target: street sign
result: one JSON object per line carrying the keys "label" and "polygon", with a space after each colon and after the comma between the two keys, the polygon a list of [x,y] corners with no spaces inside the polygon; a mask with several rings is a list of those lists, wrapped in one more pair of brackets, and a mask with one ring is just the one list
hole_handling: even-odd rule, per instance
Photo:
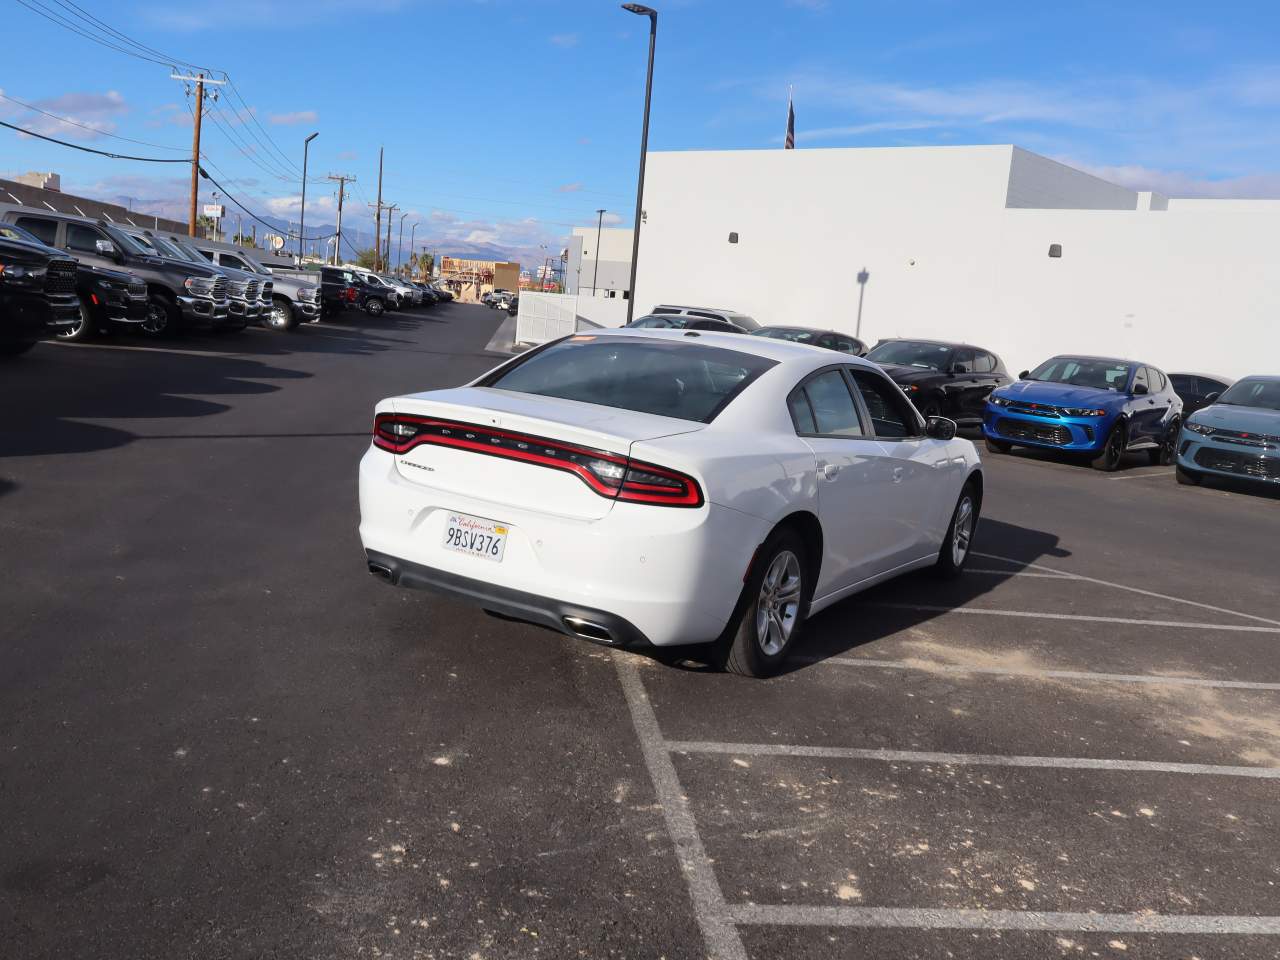
{"label": "street sign", "polygon": [[278,235],[268,235],[265,239],[272,249],[277,251],[283,248],[285,244],[284,238]]}
{"label": "street sign", "polygon": [[204,216],[216,219],[221,219],[225,217],[225,206],[217,204],[204,204],[203,211]]}

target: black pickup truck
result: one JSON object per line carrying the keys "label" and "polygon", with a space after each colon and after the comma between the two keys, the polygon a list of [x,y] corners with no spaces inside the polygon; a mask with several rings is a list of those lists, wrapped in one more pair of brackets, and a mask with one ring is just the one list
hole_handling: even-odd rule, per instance
{"label": "black pickup truck", "polygon": [[[56,330],[58,339],[74,341],[86,340],[101,331],[138,329],[148,316],[148,300],[146,283],[139,278],[121,271],[109,270],[78,262],[76,273],[76,291],[79,302],[79,315],[76,324]],[[44,245],[40,239],[24,229],[8,223],[0,223],[0,238]],[[49,247],[51,253],[62,253]]]}
{"label": "black pickup truck", "polygon": [[12,356],[26,352],[42,337],[72,327],[80,318],[79,303],[76,291],[76,261],[41,244],[0,237],[0,356]]}

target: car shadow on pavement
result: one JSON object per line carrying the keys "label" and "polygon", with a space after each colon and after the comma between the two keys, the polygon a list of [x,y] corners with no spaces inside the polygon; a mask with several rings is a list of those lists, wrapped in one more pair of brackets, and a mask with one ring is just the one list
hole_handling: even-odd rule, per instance
{"label": "car shadow on pavement", "polygon": [[[166,351],[79,351],[44,344],[18,362],[7,367],[0,385],[0,458],[84,452],[113,448],[132,442],[138,435],[122,426],[83,421],[154,420],[185,420],[227,412],[230,405],[200,396],[246,396],[271,393],[282,389],[274,381],[309,378],[309,373],[272,366],[251,358]],[[5,480],[0,477],[0,494],[5,493]]]}
{"label": "car shadow on pavement", "polygon": [[936,618],[977,599],[1031,566],[1070,556],[1071,552],[1060,547],[1058,535],[985,518],[981,519],[967,566],[996,572],[979,576],[967,575],[948,580],[939,578],[931,569],[920,570],[886,582],[836,604],[816,615],[806,626],[805,636],[784,672],[802,669],[817,661],[836,656]]}

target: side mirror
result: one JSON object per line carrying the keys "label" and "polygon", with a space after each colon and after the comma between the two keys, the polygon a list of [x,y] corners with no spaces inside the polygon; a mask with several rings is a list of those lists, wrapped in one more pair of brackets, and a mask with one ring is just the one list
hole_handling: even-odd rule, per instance
{"label": "side mirror", "polygon": [[1219,392],[1213,392],[1208,394],[1204,398],[1207,404],[1213,403],[1217,401],[1221,395]]}
{"label": "side mirror", "polygon": [[117,251],[114,245],[110,240],[99,239],[95,241],[95,252],[100,255],[115,257]]}
{"label": "side mirror", "polygon": [[931,416],[926,419],[925,433],[928,438],[939,440],[952,440],[957,434],[957,424],[952,420],[938,416]]}
{"label": "side mirror", "polygon": [[1018,374],[1018,379],[1025,380],[1029,378],[1029,370],[1023,370]]}
{"label": "side mirror", "polygon": [[1149,389],[1147,385],[1143,384],[1135,384],[1132,392],[1134,396],[1146,395],[1149,393]]}

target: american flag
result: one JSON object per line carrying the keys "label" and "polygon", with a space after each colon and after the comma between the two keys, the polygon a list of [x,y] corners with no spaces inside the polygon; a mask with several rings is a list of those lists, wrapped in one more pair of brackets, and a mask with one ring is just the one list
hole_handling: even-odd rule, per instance
{"label": "american flag", "polygon": [[792,99],[789,92],[788,105],[788,114],[787,127],[784,145],[784,149],[795,149],[795,117]]}

